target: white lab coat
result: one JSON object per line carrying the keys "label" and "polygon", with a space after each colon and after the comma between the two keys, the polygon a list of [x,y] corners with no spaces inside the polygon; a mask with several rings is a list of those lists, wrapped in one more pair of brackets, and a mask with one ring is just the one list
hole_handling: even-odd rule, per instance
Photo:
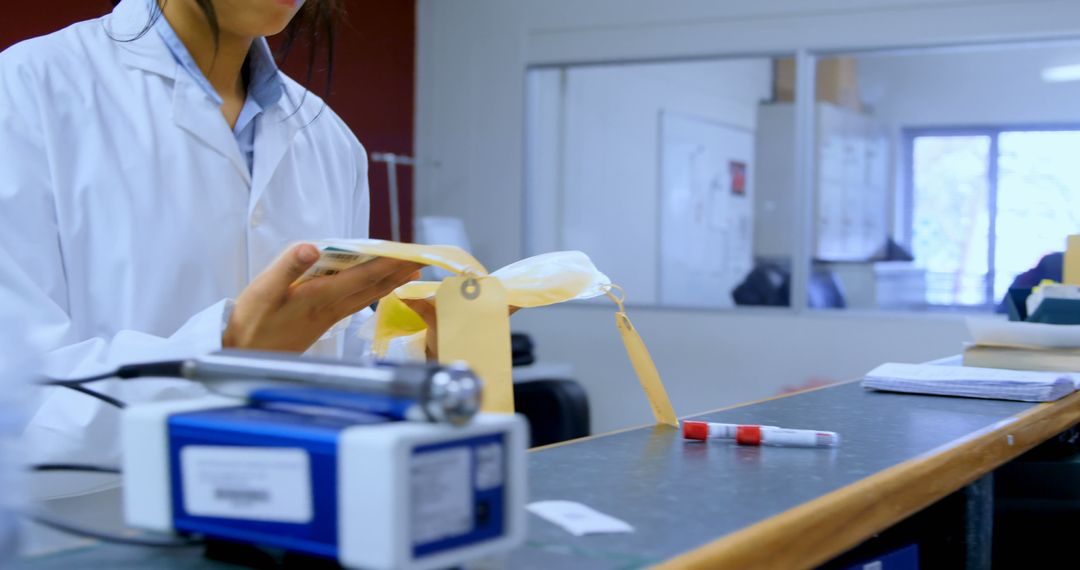
{"label": "white lab coat", "polygon": [[[0,281],[31,314],[29,341],[45,352],[44,371],[52,377],[82,377],[132,362],[185,357],[218,349],[232,299],[292,241],[325,237],[367,237],[369,207],[366,152],[344,123],[317,97],[286,77],[286,91],[278,104],[265,110],[257,126],[253,169],[251,173],[221,112],[175,60],[154,30],[128,42],[147,22],[146,0],[125,0],[110,15],[15,45],[0,55],[0,252],[15,261],[0,265]],[[27,462],[119,463],[118,411],[72,390],[41,389],[28,404],[29,422],[23,437]],[[129,402],[197,395],[202,388],[178,379],[96,383],[92,387]],[[84,478],[49,482],[48,496],[72,495],[103,487]],[[345,351],[344,334],[319,341],[318,353]]]}

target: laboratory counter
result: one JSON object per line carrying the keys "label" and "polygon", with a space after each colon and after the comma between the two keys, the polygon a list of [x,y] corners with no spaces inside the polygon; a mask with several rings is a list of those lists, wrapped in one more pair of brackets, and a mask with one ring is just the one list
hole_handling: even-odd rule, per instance
{"label": "laboratory counter", "polygon": [[[705,413],[693,419],[834,431],[843,439],[835,449],[744,447],[721,441],[686,441],[673,426],[647,426],[536,449],[529,456],[529,501],[556,499],[578,501],[633,525],[634,533],[577,536],[530,514],[527,543],[496,564],[512,568],[636,568],[657,565],[674,568],[808,568],[831,561],[869,538],[949,496],[967,496],[966,566],[978,567],[989,562],[990,535],[988,473],[1080,422],[1080,392],[1051,404],[1042,404],[869,392],[852,382]],[[133,547],[102,545],[21,561],[19,568],[232,568],[236,566],[203,560],[198,550],[155,550]]]}

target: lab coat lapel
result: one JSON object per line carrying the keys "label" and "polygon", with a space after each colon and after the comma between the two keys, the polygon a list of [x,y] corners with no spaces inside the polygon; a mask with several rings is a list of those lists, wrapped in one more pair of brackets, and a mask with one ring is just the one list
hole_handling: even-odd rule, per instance
{"label": "lab coat lapel", "polygon": [[[251,208],[257,203],[289,149],[300,127],[301,113],[292,113],[284,108],[285,103],[280,101],[263,113],[258,122],[255,135]],[[282,101],[287,101],[288,97],[282,97]]]}
{"label": "lab coat lapel", "polygon": [[174,82],[173,105],[172,110],[175,123],[181,128],[228,159],[249,186],[251,182],[251,175],[235,137],[217,106],[178,64],[165,44],[153,29],[145,29],[149,16],[145,0],[123,0],[115,9],[104,24],[112,36],[124,40],[117,42],[121,59],[132,67],[171,78]]}
{"label": "lab coat lapel", "polygon": [[104,21],[102,25],[112,39],[116,40],[112,45],[116,47],[120,59],[132,67],[171,78],[176,76],[177,64],[165,44],[153,29],[145,29],[150,17],[145,0],[123,0]]}
{"label": "lab coat lapel", "polygon": [[207,95],[186,73],[178,73],[175,82],[173,100],[173,117],[176,124],[230,161],[247,184],[251,185],[251,176],[234,134],[225,120],[219,108]]}

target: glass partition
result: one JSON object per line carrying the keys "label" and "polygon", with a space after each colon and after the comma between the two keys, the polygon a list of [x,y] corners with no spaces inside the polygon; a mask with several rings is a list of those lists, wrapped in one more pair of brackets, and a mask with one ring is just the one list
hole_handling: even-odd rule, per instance
{"label": "glass partition", "polygon": [[729,308],[737,305],[788,306],[794,214],[790,201],[794,155],[794,69],[768,57],[706,61],[600,65],[535,69],[528,72],[525,240],[529,254],[565,249],[581,249],[626,289],[630,303],[693,308]]}
{"label": "glass partition", "polygon": [[[1073,157],[1080,139],[1080,75],[1061,74],[1080,62],[1080,44],[1058,43],[1040,45],[1010,45],[832,56],[818,60],[818,92],[815,122],[815,200],[810,305],[823,308],[990,311],[1003,310],[1001,303],[1013,280],[1035,268],[1045,256],[1063,251],[1067,234],[1080,232],[1080,164]],[[813,303],[814,287],[836,291],[836,303],[822,305]],[[1049,275],[1040,269],[1020,280]]]}
{"label": "glass partition", "polygon": [[627,289],[631,303],[696,309],[792,305],[791,290],[807,291],[794,308],[988,312],[997,310],[1012,283],[1059,277],[1066,235],[1080,231],[1080,162],[1073,158],[1080,141],[1080,43],[1056,42],[827,55],[807,59],[814,76],[814,95],[795,104],[796,65],[790,56],[535,68],[527,73],[525,242],[528,254],[579,248]]}

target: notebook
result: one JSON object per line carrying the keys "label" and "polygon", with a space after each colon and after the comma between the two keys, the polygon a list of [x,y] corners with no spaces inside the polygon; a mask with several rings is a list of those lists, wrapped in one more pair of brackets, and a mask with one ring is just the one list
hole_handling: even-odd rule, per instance
{"label": "notebook", "polygon": [[958,366],[947,366],[928,364],[910,364],[886,363],[872,370],[862,379],[862,386],[867,389],[883,391],[1034,402],[1055,401],[1077,390],[1080,385],[1080,376],[1065,373],[1007,370]]}
{"label": "notebook", "polygon": [[1058,371],[1080,373],[1080,349],[1061,349],[981,345],[966,345],[963,355],[963,362],[965,366],[1019,370]]}

